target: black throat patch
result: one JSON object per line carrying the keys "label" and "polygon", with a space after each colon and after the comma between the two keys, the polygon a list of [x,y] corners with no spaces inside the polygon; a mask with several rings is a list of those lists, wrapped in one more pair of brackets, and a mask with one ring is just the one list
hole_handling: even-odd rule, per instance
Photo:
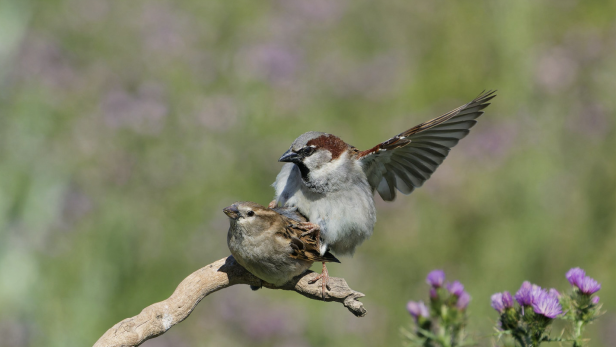
{"label": "black throat patch", "polygon": [[303,163],[303,162],[299,161],[294,163],[297,165],[299,169],[301,174],[302,179],[306,184],[309,180],[309,178],[308,176],[310,172],[309,168]]}

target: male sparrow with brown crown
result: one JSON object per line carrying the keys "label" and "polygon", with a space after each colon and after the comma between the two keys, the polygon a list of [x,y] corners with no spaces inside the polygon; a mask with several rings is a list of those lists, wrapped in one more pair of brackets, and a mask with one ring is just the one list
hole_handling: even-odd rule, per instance
{"label": "male sparrow with brown crown", "polygon": [[[270,203],[270,207],[280,206],[297,208],[310,222],[311,230],[320,230],[320,253],[325,254],[329,249],[337,255],[352,255],[356,247],[371,236],[376,220],[374,197],[375,190],[386,201],[392,201],[396,196],[396,189],[404,194],[409,194],[416,188],[421,187],[448,155],[450,149],[469,133],[469,129],[474,126],[478,117],[482,115],[490,100],[496,96],[494,91],[487,91],[470,102],[439,117],[413,127],[370,149],[361,151],[333,135],[321,132],[308,132],[299,136],[278,161],[286,162],[273,185],[276,191],[275,200]],[[327,272],[324,264],[323,281],[327,282]]]}
{"label": "male sparrow with brown crown", "polygon": [[[275,285],[280,286],[306,271],[314,262],[339,262],[332,254],[326,251],[321,255],[320,248],[320,236],[318,230],[306,232],[306,219],[294,209],[280,208],[269,209],[252,202],[237,202],[222,210],[230,218],[230,226],[227,238],[228,247],[236,261],[254,275],[262,280]],[[327,283],[322,280],[323,294]],[[317,282],[318,278],[311,282]]]}

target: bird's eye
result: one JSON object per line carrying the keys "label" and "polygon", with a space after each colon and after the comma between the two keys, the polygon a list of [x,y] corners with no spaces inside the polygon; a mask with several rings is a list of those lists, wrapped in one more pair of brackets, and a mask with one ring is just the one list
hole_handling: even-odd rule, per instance
{"label": "bird's eye", "polygon": [[301,149],[300,152],[303,156],[310,156],[315,150],[315,148],[310,146],[306,146]]}
{"label": "bird's eye", "polygon": [[250,217],[254,216],[255,212],[254,214],[254,211],[249,211],[248,210],[247,215]]}

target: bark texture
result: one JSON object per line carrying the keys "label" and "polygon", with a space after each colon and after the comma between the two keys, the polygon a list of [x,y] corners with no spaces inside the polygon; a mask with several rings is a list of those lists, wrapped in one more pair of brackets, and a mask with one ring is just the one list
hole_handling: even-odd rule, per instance
{"label": "bark texture", "polygon": [[312,285],[308,282],[318,275],[309,270],[283,286],[279,287],[263,282],[239,265],[231,255],[206,266],[196,271],[183,280],[168,299],[151,305],[142,310],[138,315],[123,320],[112,327],[95,343],[93,347],[122,347],[137,346],[149,339],[163,334],[172,327],[187,318],[201,300],[208,295],[217,291],[236,284],[244,284],[272,289],[291,290],[311,299],[342,303],[352,313],[358,317],[362,317],[366,314],[366,310],[358,299],[366,295],[352,290],[342,278],[330,278],[329,284],[331,288],[322,299],[320,280]]}

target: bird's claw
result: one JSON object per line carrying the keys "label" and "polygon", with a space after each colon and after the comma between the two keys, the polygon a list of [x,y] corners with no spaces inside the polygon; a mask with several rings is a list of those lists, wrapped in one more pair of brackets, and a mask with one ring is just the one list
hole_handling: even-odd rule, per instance
{"label": "bird's claw", "polygon": [[329,278],[328,271],[326,267],[325,263],[323,263],[322,273],[318,275],[313,279],[308,282],[309,284],[313,284],[317,282],[319,280],[321,280],[322,298],[324,301],[325,299],[325,295],[326,289],[331,291],[331,288],[329,284]]}
{"label": "bird's claw", "polygon": [[272,209],[278,206],[277,200],[273,200],[268,204],[268,208]]}
{"label": "bird's claw", "polygon": [[320,230],[320,229],[319,225],[309,222],[300,222],[295,225],[295,227],[301,230],[305,230],[306,231],[301,234],[301,237],[303,237],[310,234]]}

